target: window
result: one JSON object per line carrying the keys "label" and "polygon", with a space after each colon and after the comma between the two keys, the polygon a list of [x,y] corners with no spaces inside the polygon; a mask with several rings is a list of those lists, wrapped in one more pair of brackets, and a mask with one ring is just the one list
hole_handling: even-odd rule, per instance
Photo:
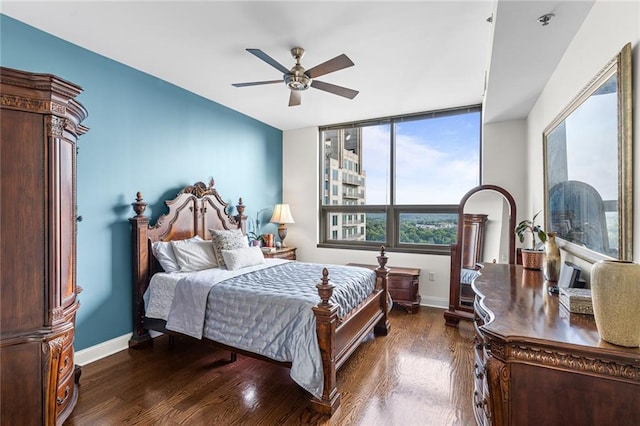
{"label": "window", "polygon": [[392,250],[449,254],[449,245],[457,241],[457,210],[459,202],[466,192],[480,183],[481,106],[475,106],[324,127],[320,129],[320,139],[322,143],[321,170],[325,170],[322,188],[326,188],[328,177],[332,177],[332,203],[324,202],[320,208],[321,246],[363,248],[377,248],[382,244]]}

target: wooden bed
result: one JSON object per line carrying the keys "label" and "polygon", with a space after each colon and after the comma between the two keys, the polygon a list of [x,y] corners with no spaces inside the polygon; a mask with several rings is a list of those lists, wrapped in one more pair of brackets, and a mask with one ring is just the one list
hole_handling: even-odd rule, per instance
{"label": "wooden bed", "polygon": [[[139,348],[153,343],[148,330],[153,330],[172,334],[166,329],[164,320],[145,317],[143,296],[153,274],[163,271],[152,253],[151,244],[157,241],[169,241],[187,239],[197,235],[206,240],[210,239],[208,229],[241,229],[244,233],[246,218],[243,214],[245,207],[240,199],[236,207],[237,213],[234,217],[227,213],[228,204],[218,195],[212,178],[208,185],[198,182],[181,190],[175,199],[165,202],[170,211],[159,218],[156,224],[152,226],[148,217],[144,215],[147,204],[143,201],[142,194],[138,191],[136,200],[132,205],[136,215],[130,219],[132,234],[133,306],[133,335],[129,343],[130,348]],[[386,265],[387,259],[383,246],[377,259],[379,267],[375,270],[376,280],[374,293],[341,320],[337,313],[338,307],[330,302],[334,286],[329,282],[328,271],[324,270],[317,286],[320,302],[312,308],[316,319],[316,328],[323,366],[324,387],[321,398],[311,398],[312,408],[319,412],[330,415],[340,406],[340,394],[337,388],[336,372],[371,331],[378,335],[385,335],[389,332],[387,286],[388,269]],[[203,341],[232,351],[232,361],[237,353],[291,367],[289,363],[274,361],[257,354],[236,349],[208,339],[203,338]]]}

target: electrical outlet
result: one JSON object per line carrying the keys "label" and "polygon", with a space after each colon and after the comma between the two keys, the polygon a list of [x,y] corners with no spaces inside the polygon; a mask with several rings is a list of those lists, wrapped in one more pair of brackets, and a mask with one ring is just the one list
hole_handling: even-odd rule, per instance
{"label": "electrical outlet", "polygon": [[436,272],[429,272],[429,281],[435,281],[436,278],[435,273]]}

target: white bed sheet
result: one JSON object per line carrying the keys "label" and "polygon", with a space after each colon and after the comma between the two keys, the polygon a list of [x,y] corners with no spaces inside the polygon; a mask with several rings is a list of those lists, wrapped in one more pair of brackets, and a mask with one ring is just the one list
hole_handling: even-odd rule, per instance
{"label": "white bed sheet", "polygon": [[290,260],[266,258],[264,264],[247,267],[232,271],[228,270],[224,267],[208,269],[201,271],[193,272],[157,273],[152,276],[150,283],[143,296],[145,307],[145,317],[152,318],[167,320],[175,293],[176,286],[181,279],[188,275],[201,274],[209,275],[216,283],[236,276],[266,268],[283,263],[290,262]]}

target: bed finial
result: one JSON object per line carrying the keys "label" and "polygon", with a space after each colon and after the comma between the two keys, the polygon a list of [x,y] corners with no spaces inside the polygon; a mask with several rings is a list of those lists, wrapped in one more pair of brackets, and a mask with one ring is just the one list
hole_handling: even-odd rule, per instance
{"label": "bed finial", "polygon": [[132,203],[131,204],[137,216],[139,217],[143,216],[147,206],[147,203],[143,201],[142,193],[141,192],[137,192],[136,197],[136,202]]}
{"label": "bed finial", "polygon": [[380,250],[380,254],[377,258],[379,265],[380,268],[385,268],[386,264],[388,259],[385,252],[385,247],[383,246],[381,246]]}
{"label": "bed finial", "polygon": [[239,201],[237,206],[236,204],[237,213],[238,211],[238,216],[242,216],[244,212],[245,208],[242,198],[240,196]]}
{"label": "bed finial", "polygon": [[328,273],[329,273],[327,268],[323,268],[321,282],[316,285],[316,287],[318,290],[318,294],[320,295],[321,301],[318,306],[326,307],[330,306],[329,300],[333,293],[334,285],[329,283]]}

